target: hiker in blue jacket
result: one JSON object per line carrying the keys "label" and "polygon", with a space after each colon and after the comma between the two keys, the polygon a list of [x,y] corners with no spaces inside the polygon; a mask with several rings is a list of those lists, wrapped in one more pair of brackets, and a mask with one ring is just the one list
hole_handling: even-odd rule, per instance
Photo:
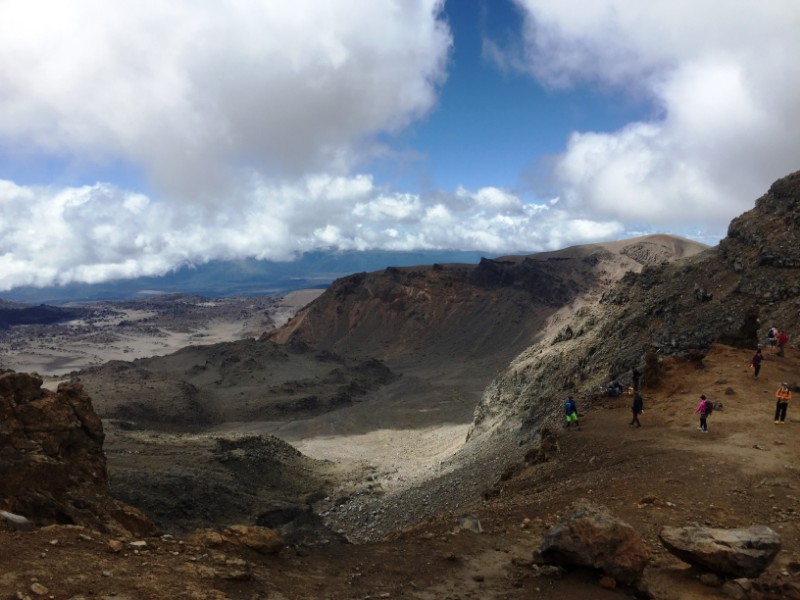
{"label": "hiker in blue jacket", "polygon": [[577,406],[573,398],[570,395],[564,405],[565,413],[565,428],[569,429],[571,424],[574,423],[576,428],[580,429],[580,423],[579,425]]}

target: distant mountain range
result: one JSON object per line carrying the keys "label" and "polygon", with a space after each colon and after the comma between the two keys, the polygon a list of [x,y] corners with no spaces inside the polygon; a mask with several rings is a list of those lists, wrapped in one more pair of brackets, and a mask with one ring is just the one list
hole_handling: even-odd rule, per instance
{"label": "distant mountain range", "polygon": [[421,251],[399,252],[384,251],[350,252],[307,252],[293,262],[276,262],[252,259],[232,261],[214,261],[198,266],[186,266],[162,276],[119,280],[93,284],[76,283],[62,286],[42,287],[20,287],[0,294],[3,300],[32,304],[48,304],[55,305],[78,301],[117,300],[131,300],[164,293],[179,293],[211,297],[234,296],[253,296],[283,294],[297,289],[324,288],[337,278],[354,273],[376,271],[390,266],[397,267],[451,263],[477,264],[486,253],[478,251]]}

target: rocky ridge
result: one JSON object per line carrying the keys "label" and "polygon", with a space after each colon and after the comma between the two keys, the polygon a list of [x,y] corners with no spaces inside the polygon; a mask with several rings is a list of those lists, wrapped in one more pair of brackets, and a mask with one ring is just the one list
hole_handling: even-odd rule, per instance
{"label": "rocky ridge", "polygon": [[596,304],[583,306],[560,330],[522,352],[487,389],[476,410],[471,437],[494,431],[527,431],[541,423],[558,420],[566,393],[590,404],[602,386],[620,375],[626,384],[634,367],[643,372],[642,387],[658,385],[660,359],[673,355],[699,363],[714,341],[754,350],[772,322],[791,331],[800,309],[800,246],[797,242],[800,231],[800,171],[775,182],[752,210],[733,220],[726,237],[719,246],[677,262],[646,266],[640,273],[629,272],[605,292]]}
{"label": "rocky ridge", "polygon": [[428,267],[389,268],[380,272],[355,274],[335,281],[329,289],[270,337],[278,343],[299,342],[342,353],[354,351],[392,362],[424,361],[445,358],[456,364],[461,361],[492,363],[483,369],[503,366],[520,351],[536,341],[576,306],[596,300],[607,287],[624,273],[693,255],[705,248],[701,244],[670,236],[654,235],[620,242],[581,246],[540,254],[483,259],[478,265],[439,264]]}

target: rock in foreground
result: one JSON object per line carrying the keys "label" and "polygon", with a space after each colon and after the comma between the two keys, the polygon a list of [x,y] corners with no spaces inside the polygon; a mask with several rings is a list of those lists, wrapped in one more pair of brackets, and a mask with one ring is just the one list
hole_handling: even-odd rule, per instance
{"label": "rock in foreground", "polygon": [[702,527],[664,527],[659,534],[661,541],[670,552],[682,560],[692,565],[707,569],[720,575],[736,578],[756,578],[764,571],[781,549],[780,536],[767,526],[758,525],[745,529],[721,529]]}
{"label": "rock in foreground", "polygon": [[640,536],[632,527],[613,516],[603,507],[586,503],[580,503],[569,507],[567,515],[544,534],[540,550],[543,560],[547,563],[568,567],[573,566],[595,568],[623,583],[633,585],[639,581],[650,558],[649,551]]}
{"label": "rock in foreground", "polygon": [[61,383],[56,393],[42,388],[42,379],[36,375],[3,371],[0,375],[0,488],[1,508],[27,518],[36,525],[67,524],[85,525],[100,530],[146,534],[155,532],[155,527],[141,512],[109,497],[105,455],[103,449],[104,434],[101,421],[94,411],[89,397],[79,383]]}

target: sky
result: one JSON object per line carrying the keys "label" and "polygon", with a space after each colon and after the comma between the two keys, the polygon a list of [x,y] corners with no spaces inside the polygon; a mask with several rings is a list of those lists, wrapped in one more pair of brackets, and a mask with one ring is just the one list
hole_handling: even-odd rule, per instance
{"label": "sky", "polygon": [[185,265],[241,258],[287,260],[309,250],[475,249],[494,255],[551,250],[579,244],[665,232],[716,245],[732,218],[750,209],[774,180],[800,168],[800,7],[795,0],[649,0],[294,0],[288,3],[263,0],[0,0],[0,290],[158,275]]}

